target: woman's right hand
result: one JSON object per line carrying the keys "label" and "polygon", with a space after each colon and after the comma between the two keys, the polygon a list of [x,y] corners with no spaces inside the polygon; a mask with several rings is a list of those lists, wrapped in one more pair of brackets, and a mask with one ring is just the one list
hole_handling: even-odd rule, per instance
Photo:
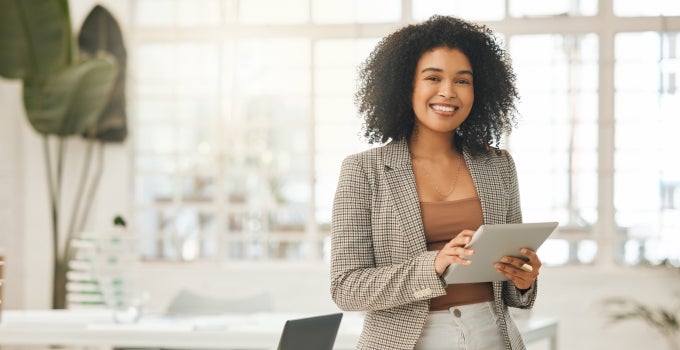
{"label": "woman's right hand", "polygon": [[465,247],[470,241],[475,232],[471,230],[462,230],[456,237],[451,240],[443,247],[439,251],[435,258],[434,264],[437,275],[441,276],[448,267],[453,263],[468,265],[471,263],[470,260],[462,258],[461,255],[470,256],[474,254],[474,251]]}

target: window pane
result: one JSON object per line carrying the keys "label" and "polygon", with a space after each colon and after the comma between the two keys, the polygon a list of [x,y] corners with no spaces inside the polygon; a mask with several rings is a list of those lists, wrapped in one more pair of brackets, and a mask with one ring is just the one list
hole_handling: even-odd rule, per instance
{"label": "window pane", "polygon": [[597,0],[554,0],[550,1],[534,0],[509,0],[509,14],[513,17],[526,17],[545,16],[568,15],[574,16],[578,15],[585,16],[592,16],[597,14],[597,9],[598,5]]}
{"label": "window pane", "polygon": [[313,12],[313,21],[317,23],[371,23],[390,22],[399,21],[401,14],[401,0],[374,0],[370,1],[358,0],[312,0]]}
{"label": "window pane", "polygon": [[218,25],[220,22],[221,7],[222,3],[220,0],[136,0],[132,2],[134,7],[133,14],[133,20],[136,25],[142,27],[156,27],[179,26],[183,27],[214,26]]}
{"label": "window pane", "polygon": [[680,202],[675,195],[680,187],[680,166],[678,162],[668,160],[678,158],[674,150],[677,136],[673,133],[680,127],[677,111],[680,106],[680,93],[677,88],[680,81],[680,71],[677,64],[680,59],[679,39],[680,33],[643,33],[621,33],[616,35],[615,92],[616,143],[615,164],[615,195],[614,200],[617,224],[629,239],[625,247],[619,247],[626,252],[622,255],[627,263],[643,262],[660,263],[665,259],[674,260],[680,259],[680,236],[676,235],[680,227]]}
{"label": "window pane", "polygon": [[505,0],[479,0],[475,1],[455,0],[419,0],[412,3],[414,19],[419,21],[427,19],[431,16],[436,14],[445,15],[450,15],[473,21],[484,20],[501,20],[505,14]]}
{"label": "window pane", "polygon": [[620,16],[676,16],[680,15],[680,3],[676,0],[653,0],[641,1],[619,0],[614,0],[613,5],[615,15]]}
{"label": "window pane", "polygon": [[141,204],[151,204],[168,203],[172,201],[174,196],[174,185],[171,177],[166,174],[156,175],[138,176],[136,183],[136,194],[137,202]]}
{"label": "window pane", "polygon": [[174,140],[175,140],[177,131],[170,125],[156,125],[152,127],[141,125],[137,126],[138,131],[135,135],[135,143],[137,151],[155,153],[171,153],[176,152]]}
{"label": "window pane", "polygon": [[138,228],[147,234],[141,237],[140,242],[142,258],[149,259],[180,260],[188,261],[200,258],[207,259],[217,258],[216,249],[218,247],[215,216],[210,212],[193,209],[185,209],[179,210],[169,209],[161,210],[143,210],[139,212],[137,218]]}
{"label": "window pane", "polygon": [[239,11],[239,18],[242,23],[247,24],[295,24],[304,23],[309,20],[309,0],[279,0],[275,1],[267,0],[249,0],[245,1],[239,1],[238,5]]}
{"label": "window pane", "polygon": [[281,101],[274,101],[278,103],[270,103],[271,99],[269,95],[290,97],[291,94],[309,94],[309,87],[310,45],[307,39],[292,39],[271,39],[245,40],[237,44],[236,61],[236,82],[241,96],[248,97],[257,97],[251,101],[257,105],[271,106],[273,111],[279,107]]}

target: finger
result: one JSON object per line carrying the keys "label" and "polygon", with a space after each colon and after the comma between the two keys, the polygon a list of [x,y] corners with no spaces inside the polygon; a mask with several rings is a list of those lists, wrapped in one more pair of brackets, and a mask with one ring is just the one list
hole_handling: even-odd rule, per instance
{"label": "finger", "polygon": [[539,257],[536,252],[530,249],[524,248],[522,248],[520,252],[529,260],[528,263],[533,266],[533,270],[539,269],[542,265],[542,263]]}
{"label": "finger", "polygon": [[533,282],[538,275],[538,270],[531,265],[520,260],[520,266],[513,264],[515,263],[510,263],[498,262],[495,266],[501,273],[519,277],[520,278],[527,281]]}
{"label": "finger", "polygon": [[535,251],[532,250],[527,248],[522,248],[521,250],[520,248],[520,253],[527,258],[530,262],[534,262],[538,260],[538,257]]}
{"label": "finger", "polygon": [[449,243],[454,246],[464,246],[468,244],[471,240],[473,235],[474,235],[475,231],[469,230],[463,230],[453,238]]}
{"label": "finger", "polygon": [[467,248],[460,246],[461,247],[457,247],[453,248],[454,254],[460,256],[470,256],[474,255],[475,252],[474,249]]}
{"label": "finger", "polygon": [[447,264],[457,263],[460,264],[468,265],[472,262],[467,257],[474,255],[474,250],[468,249],[461,247],[454,247],[452,248],[447,248],[440,250],[440,255],[442,255],[442,258],[446,260]]}
{"label": "finger", "polygon": [[453,240],[456,244],[456,246],[461,246],[463,247],[470,243],[471,239],[471,236],[467,235],[457,235]]}
{"label": "finger", "polygon": [[447,256],[442,256],[441,258],[443,263],[445,267],[447,267],[452,264],[456,264],[469,265],[471,264],[471,261],[460,256],[456,255],[449,255]]}
{"label": "finger", "polygon": [[452,257],[459,257],[463,259],[465,259],[475,254],[474,250],[461,247],[454,247],[452,248],[445,249],[441,252],[446,255]]}
{"label": "finger", "polygon": [[535,280],[535,276],[525,272],[521,272],[521,271],[512,267],[498,263],[495,268],[503,275],[515,284],[518,288],[523,289],[529,289]]}
{"label": "finger", "polygon": [[473,237],[476,232],[476,231],[465,229],[466,230],[462,230],[459,234],[459,236],[464,236]]}
{"label": "finger", "polygon": [[531,262],[521,258],[512,257],[508,256],[504,256],[500,261],[500,262],[511,266],[526,272],[531,272],[535,269],[534,268]]}
{"label": "finger", "polygon": [[454,263],[466,265],[470,265],[472,263],[471,260],[463,258],[464,257],[458,256],[453,256],[452,258],[452,262]]}

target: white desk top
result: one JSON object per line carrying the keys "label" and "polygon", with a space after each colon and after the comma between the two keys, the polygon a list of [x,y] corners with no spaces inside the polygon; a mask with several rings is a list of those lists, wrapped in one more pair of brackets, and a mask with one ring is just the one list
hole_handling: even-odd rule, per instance
{"label": "white desk top", "polygon": [[[136,324],[115,324],[110,310],[10,310],[2,312],[2,320],[0,324],[0,344],[30,345],[35,344],[49,344],[91,346],[189,348],[220,349],[230,348],[249,349],[271,349],[276,348],[285,320],[317,315],[280,313],[231,314],[227,315],[177,318],[173,317],[148,315],[141,318]],[[345,313],[336,342],[338,348],[354,348],[361,330],[362,318],[360,314]]]}
{"label": "white desk top", "polygon": [[[281,331],[286,320],[318,315],[310,315],[283,313],[229,314],[228,315],[176,318],[172,317],[148,315],[133,324],[114,324],[110,310],[9,310],[3,311],[0,326],[0,344],[29,345],[40,344],[90,346],[225,349],[231,348],[246,349],[274,349],[278,343]],[[358,340],[363,321],[362,313],[345,313],[338,333],[335,349],[354,349]],[[517,322],[522,329],[527,342],[546,337],[556,337],[557,320],[545,318],[533,318],[526,321]]]}

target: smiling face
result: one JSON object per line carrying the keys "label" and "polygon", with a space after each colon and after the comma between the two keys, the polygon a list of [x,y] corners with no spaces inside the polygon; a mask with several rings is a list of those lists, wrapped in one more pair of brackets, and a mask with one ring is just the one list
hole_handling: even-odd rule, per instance
{"label": "smiling face", "polygon": [[456,128],[463,123],[470,113],[474,100],[473,74],[471,65],[466,55],[458,49],[440,47],[424,53],[419,60],[415,71],[412,99],[412,104],[416,118],[416,130],[423,132],[448,133],[452,135]]}

